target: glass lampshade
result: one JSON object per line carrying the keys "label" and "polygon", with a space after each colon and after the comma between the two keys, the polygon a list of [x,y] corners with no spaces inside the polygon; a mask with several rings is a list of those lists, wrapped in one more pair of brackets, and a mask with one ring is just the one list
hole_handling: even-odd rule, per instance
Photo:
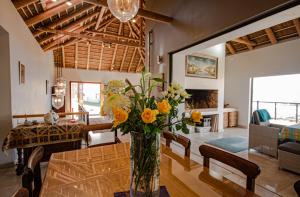
{"label": "glass lampshade", "polygon": [[56,109],[61,109],[59,108],[63,107],[64,103],[64,96],[62,95],[52,95],[52,106]]}
{"label": "glass lampshade", "polygon": [[59,78],[57,78],[56,81],[56,86],[60,87],[61,88],[65,88],[66,89],[67,84],[66,80],[61,77]]}
{"label": "glass lampshade", "polygon": [[140,0],[109,0],[107,1],[109,9],[113,15],[117,18],[122,22],[126,22],[135,17],[139,9],[139,4]]}
{"label": "glass lampshade", "polygon": [[54,85],[54,94],[58,96],[61,95],[63,95],[63,97],[66,93],[66,89],[62,87],[56,85],[55,87]]}

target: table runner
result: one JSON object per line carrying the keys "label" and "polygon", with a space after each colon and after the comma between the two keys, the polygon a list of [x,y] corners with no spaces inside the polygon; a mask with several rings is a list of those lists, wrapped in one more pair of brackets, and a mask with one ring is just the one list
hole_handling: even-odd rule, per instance
{"label": "table runner", "polygon": [[43,145],[75,141],[79,140],[84,139],[83,129],[85,124],[81,122],[72,123],[66,120],[60,120],[56,125],[52,125],[44,123],[40,123],[36,125],[27,126],[23,125],[20,125],[10,131],[9,132],[4,140],[2,147],[2,151],[15,148],[23,148],[34,147],[39,145]]}

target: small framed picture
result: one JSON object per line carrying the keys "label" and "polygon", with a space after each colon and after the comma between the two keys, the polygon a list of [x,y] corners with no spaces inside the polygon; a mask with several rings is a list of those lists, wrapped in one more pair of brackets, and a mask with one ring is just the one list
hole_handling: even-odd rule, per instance
{"label": "small framed picture", "polygon": [[24,65],[19,62],[19,84],[25,84],[25,65]]}
{"label": "small framed picture", "polygon": [[46,85],[45,83],[46,87],[46,95],[48,95],[49,91],[49,80],[46,80]]}

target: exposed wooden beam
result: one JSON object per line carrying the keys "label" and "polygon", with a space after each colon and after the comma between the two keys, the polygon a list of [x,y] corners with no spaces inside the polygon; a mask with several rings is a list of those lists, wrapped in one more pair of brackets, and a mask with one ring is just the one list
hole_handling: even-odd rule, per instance
{"label": "exposed wooden beam", "polygon": [[120,68],[120,73],[122,71],[125,59],[127,54],[128,48],[128,46],[126,46],[125,51],[124,51],[122,60]]}
{"label": "exposed wooden beam", "polygon": [[77,38],[72,38],[70,39],[62,44],[61,45],[58,41],[54,42],[54,44],[49,47],[45,49],[43,48],[44,51],[48,51],[57,49],[62,47],[62,46],[66,47],[71,45],[79,41],[79,39]]}
{"label": "exposed wooden beam", "polygon": [[[90,5],[90,4],[86,6],[65,16],[63,17],[62,17],[54,22],[49,24],[49,25],[44,26],[42,27],[49,28],[53,28],[53,29],[57,27],[57,26],[62,24],[76,17],[77,17],[83,13],[89,10],[94,7],[94,5]],[[35,37],[38,36],[44,32],[37,31],[37,30],[33,32],[33,34]]]}
{"label": "exposed wooden beam", "polygon": [[19,9],[23,7],[39,1],[40,0],[14,0],[13,3],[17,10],[18,9]]}
{"label": "exposed wooden beam", "polygon": [[131,25],[131,23],[129,20],[127,23],[129,27],[130,31],[133,36],[133,37],[138,38],[138,35],[137,34],[133,29]]}
{"label": "exposed wooden beam", "polygon": [[[51,35],[54,39],[56,36],[56,39],[55,39],[51,42],[47,44],[42,46],[42,47],[44,50],[48,50],[53,47],[59,42],[61,42],[69,38],[71,36],[64,35],[60,35],[55,34]],[[76,28],[73,32],[74,33],[79,33],[92,26],[95,25],[96,22],[92,22],[90,23],[89,23],[81,27],[80,26]],[[81,39],[83,38],[78,38]]]}
{"label": "exposed wooden beam", "polygon": [[[98,14],[95,12],[93,13],[92,13],[81,18],[73,22],[61,29],[61,30],[66,31],[72,31],[79,27],[80,25],[80,24],[85,22],[91,18],[96,16]],[[49,41],[54,38],[57,37],[59,37],[55,39],[57,39],[63,37],[63,35],[54,35],[56,34],[47,36],[44,38],[40,40],[39,41],[40,44],[44,44],[42,43]],[[89,23],[85,26],[92,26],[96,24],[96,22],[91,22],[93,23]],[[52,29],[50,28],[45,28],[48,29]]]}
{"label": "exposed wooden beam", "polygon": [[88,47],[87,56],[87,70],[89,70],[89,67],[90,55],[91,43],[88,43]]}
{"label": "exposed wooden beam", "polygon": [[101,49],[100,60],[99,61],[98,70],[101,70],[102,68],[102,61],[104,48],[104,44],[102,42],[101,45],[102,46]]}
{"label": "exposed wooden beam", "polygon": [[248,46],[248,45],[251,46],[255,46],[255,43],[251,41],[250,42],[247,38],[247,40],[240,38],[239,38],[232,40],[232,41],[244,44]]}
{"label": "exposed wooden beam", "polygon": [[[161,22],[167,23],[171,23],[173,20],[173,18],[157,13],[146,10],[140,8],[137,14],[137,15],[145,18],[151,20]],[[105,0],[84,0],[85,2],[100,6],[104,7],[108,7],[107,1]]]}
{"label": "exposed wooden beam", "polygon": [[56,34],[64,35],[77,38],[85,38],[85,39],[97,41],[107,43],[111,43],[123,45],[127,46],[144,47],[141,45],[124,41],[113,40],[106,38],[95,36],[96,37],[83,34],[76,33],[70,32],[65,31],[61,30],[48,29],[44,28],[39,28],[39,30]]}
{"label": "exposed wooden beam", "polygon": [[133,54],[130,61],[128,68],[128,72],[130,72],[131,68],[131,66],[133,62],[136,52],[137,48],[135,46]]}
{"label": "exposed wooden beam", "polygon": [[85,32],[91,33],[99,35],[110,36],[122,39],[125,39],[133,41],[139,41],[139,39],[131,38],[126,36],[120,35],[118,35],[114,33],[106,32],[102,32],[91,30],[86,30]]}
{"label": "exposed wooden beam", "polygon": [[[247,42],[250,43],[251,42],[247,36],[243,36],[242,39]],[[246,44],[246,46],[247,46],[249,50],[253,50],[253,47],[256,45]]]}
{"label": "exposed wooden beam", "polygon": [[99,13],[99,14],[95,28],[96,31],[99,27],[103,17],[104,13],[105,13],[106,9],[105,7],[102,7]]}
{"label": "exposed wooden beam", "polygon": [[277,40],[271,28],[267,28],[266,30],[265,28],[265,31],[269,39],[272,44],[276,44],[277,42]]}
{"label": "exposed wooden beam", "polygon": [[[45,11],[45,12],[39,14],[26,20],[25,21],[26,25],[29,26],[33,25],[46,19],[50,17],[68,9],[69,8],[70,8],[64,1],[56,6],[50,9]],[[70,0],[70,2],[74,5],[76,5],[82,2],[82,0]]]}
{"label": "exposed wooden beam", "polygon": [[65,67],[65,57],[64,46],[62,46],[62,62],[64,69]]}
{"label": "exposed wooden beam", "polygon": [[227,49],[229,50],[231,54],[235,54],[236,53],[234,49],[230,43],[228,41],[226,44]]}
{"label": "exposed wooden beam", "polygon": [[78,42],[76,42],[75,45],[75,55],[74,53],[75,57],[74,59],[75,69],[77,69],[78,65],[78,61],[77,63],[78,59],[77,61],[78,57]]}
{"label": "exposed wooden beam", "polygon": [[293,20],[293,22],[297,31],[299,38],[300,36],[300,23],[298,18],[297,18]]}
{"label": "exposed wooden beam", "polygon": [[114,69],[114,65],[115,67],[114,63],[115,59],[118,46],[116,43],[115,48],[113,54],[112,61],[110,69],[110,71],[113,71]]}
{"label": "exposed wooden beam", "polygon": [[137,64],[135,72],[138,72],[138,70],[140,66],[142,58],[141,56],[138,63],[139,64]]}

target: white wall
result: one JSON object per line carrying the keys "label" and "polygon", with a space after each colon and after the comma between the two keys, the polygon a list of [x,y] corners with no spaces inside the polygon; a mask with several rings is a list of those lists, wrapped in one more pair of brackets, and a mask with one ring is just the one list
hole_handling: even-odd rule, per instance
{"label": "white wall", "polygon": [[[224,79],[225,57],[225,44],[220,44],[215,46],[205,49],[194,47],[192,49],[188,49],[173,55],[173,69],[172,78],[174,82],[177,82],[183,85],[185,89],[209,89],[218,90],[218,101],[219,123],[219,131],[223,131],[223,124],[224,88]],[[185,61],[186,55],[196,55],[198,54],[202,54],[217,57],[218,59],[218,75],[217,79],[211,79],[191,77],[185,77]],[[184,112],[184,105],[180,105],[180,111]]]}
{"label": "white wall", "polygon": [[239,112],[239,125],[247,127],[249,121],[250,115],[250,78],[255,77],[268,76],[292,74],[300,73],[300,39],[297,39],[267,47],[243,53],[230,56],[226,58],[225,79],[225,103],[229,103],[232,106],[237,108]]}
{"label": "white wall", "polygon": [[[5,65],[1,62],[1,68],[5,66],[10,66],[10,81],[4,80],[2,77],[1,82],[10,86],[11,92],[11,112],[13,116],[15,114],[44,113],[50,110],[50,94],[46,95],[45,90],[46,85],[45,82],[47,79],[51,81],[53,80],[54,72],[52,53],[44,53],[19,14],[10,0],[0,0],[0,26],[9,34],[9,43],[10,61],[9,65]],[[19,85],[19,78],[18,63],[19,61],[26,66],[25,82],[26,81],[24,85]],[[0,156],[0,164],[7,161],[1,151]],[[0,132],[6,134],[9,130],[1,130]],[[3,140],[1,137],[0,141],[1,145]],[[11,125],[11,120],[10,123],[6,123]],[[0,129],[2,129],[1,124]]]}
{"label": "white wall", "polygon": [[106,83],[110,80],[125,80],[126,78],[130,80],[133,84],[138,84],[140,79],[141,75],[140,73],[126,73],[118,72],[98,71],[89,70],[77,69],[70,69],[64,68],[63,71],[63,76],[67,81],[66,103],[66,111],[70,111],[70,81],[94,82],[96,82]]}

